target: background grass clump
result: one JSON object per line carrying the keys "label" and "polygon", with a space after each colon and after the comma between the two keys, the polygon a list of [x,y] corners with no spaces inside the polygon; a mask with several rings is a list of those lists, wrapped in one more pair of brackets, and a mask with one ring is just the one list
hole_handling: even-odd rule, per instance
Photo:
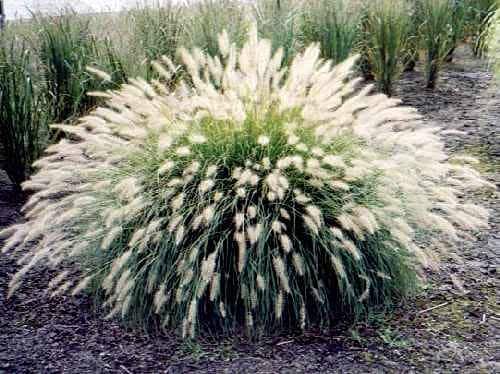
{"label": "background grass clump", "polygon": [[[38,50],[42,75],[46,84],[52,110],[51,119],[58,123],[64,122],[86,113],[97,104],[96,98],[88,95],[89,92],[107,88],[114,83],[118,85],[126,80],[127,74],[119,58],[107,38],[101,42],[92,34],[90,27],[90,20],[79,17],[75,14],[69,13],[56,17],[47,18],[43,17],[38,19],[39,31],[39,45]],[[110,76],[105,82],[94,78],[87,70],[89,66],[96,66],[109,72]]]}
{"label": "background grass clump", "polygon": [[3,252],[32,246],[19,262],[22,267],[10,282],[10,295],[16,291],[33,267],[41,264],[59,271],[47,288],[52,295],[89,291],[109,309],[109,316],[120,316],[126,321],[148,326],[155,322],[191,337],[209,328],[229,332],[243,325],[251,336],[284,328],[299,329],[360,317],[375,307],[389,307],[413,291],[423,268],[437,262],[440,252],[419,244],[426,235],[441,236],[443,244],[460,239],[464,231],[484,227],[488,212],[459,198],[464,190],[488,185],[467,164],[467,157],[449,164],[437,129],[422,128],[417,112],[382,94],[370,94],[370,87],[359,88],[360,78],[353,78],[355,56],[334,67],[330,61],[322,60],[316,44],[295,55],[289,67],[281,67],[286,54],[268,39],[260,39],[254,26],[241,49],[223,32],[219,37],[219,54],[213,57],[197,49],[179,51],[187,80],[172,84],[177,69],[167,57],[155,66],[161,78],[148,83],[142,79],[132,79],[119,90],[102,93],[109,100],[77,123],[54,126],[70,135],[47,149],[47,155],[34,164],[39,170],[23,187],[34,192],[24,208],[27,220],[1,232],[0,236],[7,238]]}
{"label": "background grass clump", "polygon": [[289,64],[293,58],[303,47],[302,17],[304,9],[299,1],[291,0],[282,0],[278,1],[270,0],[258,0],[253,8],[254,17],[259,26],[259,32],[261,36],[270,40],[274,49],[282,48],[284,54],[283,63],[285,65]]}
{"label": "background grass clump", "polygon": [[473,49],[475,56],[483,56],[487,48],[487,32],[489,23],[496,10],[500,7],[498,0],[464,0],[466,11],[466,20],[468,33],[472,40]]}
{"label": "background grass clump", "polygon": [[48,124],[50,119],[46,109],[49,104],[46,98],[46,93],[37,86],[36,76],[33,72],[33,55],[25,49],[25,45],[17,39],[11,38],[0,41],[0,145],[6,159],[5,168],[7,174],[17,187],[31,175],[31,164],[40,157],[48,140]]}
{"label": "background grass clump", "polygon": [[323,57],[331,60],[335,63],[339,63],[343,61],[351,55],[355,49],[359,31],[360,24],[359,7],[352,7],[349,1],[344,0],[334,1],[322,0],[312,1],[307,10],[303,13],[303,38],[306,45],[317,41],[320,45]]}
{"label": "background grass clump", "polygon": [[417,11],[421,21],[419,31],[422,48],[425,54],[425,71],[427,88],[433,89],[436,87],[440,71],[444,63],[454,47],[453,42],[455,33],[453,28],[454,24],[454,8],[452,2],[448,0],[420,0],[417,4]]}
{"label": "background grass clump", "polygon": [[492,68],[493,66],[495,76],[500,79],[500,10],[499,8],[491,19],[488,31],[488,52]]}
{"label": "background grass clump", "polygon": [[143,69],[138,69],[146,79],[152,78],[154,72],[151,63],[164,55],[171,56],[175,56],[180,44],[183,40],[187,25],[192,23],[188,21],[183,7],[174,5],[170,0],[165,2],[159,2],[154,6],[137,7],[131,11],[129,18],[133,27],[132,38],[132,44],[136,46],[137,50],[136,52],[144,56],[144,60],[137,64]]}
{"label": "background grass clump", "polygon": [[375,0],[364,8],[364,37],[361,43],[361,47],[366,57],[366,60],[376,81],[380,91],[390,96],[392,93],[394,83],[402,72],[409,59],[411,39],[415,37],[410,34],[411,28],[410,9],[408,5],[405,1],[384,0]]}

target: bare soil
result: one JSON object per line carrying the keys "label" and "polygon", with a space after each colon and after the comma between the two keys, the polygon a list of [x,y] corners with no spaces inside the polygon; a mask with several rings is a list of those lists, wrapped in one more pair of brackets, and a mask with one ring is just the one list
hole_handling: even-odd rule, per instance
{"label": "bare soil", "polygon": [[[429,372],[491,373],[500,372],[500,311],[499,307],[500,199],[497,191],[468,197],[492,209],[491,228],[478,236],[476,241],[461,244],[444,264],[441,270],[430,275],[429,284],[416,298],[408,301],[389,316],[374,315],[364,322],[330,331],[310,331],[300,336],[277,336],[253,343],[241,337],[219,339],[209,338],[196,342],[183,342],[172,334],[147,334],[141,331],[127,329],[116,321],[105,321],[104,314],[86,297],[62,297],[50,299],[43,293],[50,274],[42,269],[31,275],[24,288],[11,299],[6,300],[6,289],[10,276],[16,269],[14,259],[0,255],[0,373],[99,373],[103,372],[138,373],[154,372],[163,373],[278,373],[326,372],[330,373]],[[458,50],[454,63],[446,66],[436,91],[425,91],[421,72],[405,73],[395,92],[406,104],[416,107],[423,114],[426,124],[464,131],[465,135],[447,136],[446,143],[451,152],[472,154],[482,159],[479,168],[493,182],[500,186],[500,87],[492,83],[490,74],[482,62],[473,59],[466,48]],[[0,228],[23,218],[18,211],[23,199],[14,190],[4,174],[0,174]]]}

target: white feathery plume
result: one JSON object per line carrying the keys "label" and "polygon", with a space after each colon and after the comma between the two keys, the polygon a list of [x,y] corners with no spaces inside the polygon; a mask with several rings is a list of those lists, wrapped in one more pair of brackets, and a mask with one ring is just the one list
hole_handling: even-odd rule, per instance
{"label": "white feathery plume", "polygon": [[248,239],[251,245],[254,245],[259,239],[262,233],[263,229],[263,225],[259,223],[255,225],[247,227],[247,233]]}
{"label": "white feathery plume", "polygon": [[270,141],[269,137],[262,135],[257,139],[257,143],[262,146],[266,146],[268,145]]}
{"label": "white feathery plume", "polygon": [[294,252],[292,256],[292,261],[295,268],[297,272],[300,276],[303,276],[305,273],[304,261],[302,256],[299,253],[295,252]]}
{"label": "white feathery plume", "polygon": [[283,292],[280,290],[277,296],[275,304],[275,317],[279,320],[281,319],[283,311],[284,297]]}
{"label": "white feathery plume", "polygon": [[364,301],[368,298],[370,290],[371,283],[370,278],[364,275],[360,275],[360,278],[364,279],[366,283],[366,286],[364,291],[361,295],[358,300],[360,303]]}
{"label": "white feathery plume", "polygon": [[72,291],[71,294],[72,296],[76,296],[77,295],[87,288],[91,281],[94,279],[95,275],[92,274],[92,275],[87,276],[80,281]]}
{"label": "white feathery plume", "polygon": [[335,270],[337,274],[340,278],[345,278],[346,276],[345,270],[341,259],[337,256],[333,255],[331,255],[331,260]]}
{"label": "white feathery plume", "polygon": [[199,185],[198,189],[201,194],[204,194],[211,190],[215,185],[215,182],[211,179],[206,179],[202,181],[201,181]]}
{"label": "white feathery plume", "polygon": [[94,75],[100,79],[106,82],[111,82],[112,80],[112,79],[111,75],[99,69],[94,68],[89,66],[86,69],[88,72]]}
{"label": "white feathery plume", "polygon": [[234,221],[236,230],[237,231],[241,229],[243,225],[245,220],[245,216],[243,213],[239,212],[240,213],[236,213],[234,217]]}
{"label": "white feathery plume", "polygon": [[273,257],[273,265],[277,276],[279,280],[280,284],[282,288],[285,292],[290,293],[291,291],[289,284],[285,263],[281,257],[277,256],[278,257]]}
{"label": "white feathery plume", "polygon": [[245,236],[244,234],[240,232],[236,232],[234,235],[238,248],[238,269],[239,273],[242,273],[245,267],[247,258],[247,248]]}
{"label": "white feathery plume", "polygon": [[288,235],[282,234],[279,239],[280,239],[280,242],[281,246],[285,253],[290,253],[293,247],[292,242],[289,237]]}
{"label": "white feathery plume", "polygon": [[266,290],[266,283],[262,275],[261,274],[257,274],[256,279],[257,286],[259,290],[263,291]]}

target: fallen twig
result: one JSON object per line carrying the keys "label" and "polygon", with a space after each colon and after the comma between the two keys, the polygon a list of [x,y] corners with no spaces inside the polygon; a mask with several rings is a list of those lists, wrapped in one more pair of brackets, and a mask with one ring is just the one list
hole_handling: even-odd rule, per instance
{"label": "fallen twig", "polygon": [[276,346],[284,345],[286,344],[293,343],[293,340],[288,340],[290,341],[283,341],[276,344]]}
{"label": "fallen twig", "polygon": [[445,302],[441,304],[440,304],[424,310],[418,312],[417,314],[422,314],[433,310],[438,308],[443,307],[449,304],[449,302]]}

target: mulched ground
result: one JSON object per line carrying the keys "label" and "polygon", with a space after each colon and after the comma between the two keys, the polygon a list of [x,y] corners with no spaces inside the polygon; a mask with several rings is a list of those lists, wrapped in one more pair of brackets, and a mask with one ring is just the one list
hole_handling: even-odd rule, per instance
{"label": "mulched ground", "polygon": [[[463,243],[455,250],[460,258],[452,253],[439,272],[430,275],[430,283],[420,295],[399,308],[390,316],[372,316],[368,321],[346,328],[326,332],[314,331],[301,336],[278,336],[256,343],[237,337],[221,340],[207,339],[197,342],[183,342],[172,335],[148,335],[140,331],[128,330],[117,322],[104,320],[102,312],[86,297],[49,299],[43,292],[50,275],[44,269],[32,274],[22,290],[9,300],[5,299],[9,275],[15,271],[15,263],[10,257],[0,256],[0,373],[91,373],[110,372],[131,373],[160,372],[164,373],[251,372],[259,373],[326,372],[358,373],[377,372],[432,372],[489,373],[500,372],[500,312],[499,308],[500,200],[498,192],[469,196],[492,210],[491,229],[482,233],[474,243]],[[454,63],[447,66],[436,92],[425,91],[420,72],[406,73],[395,92],[407,104],[417,107],[429,125],[436,123],[446,128],[464,131],[467,135],[447,137],[446,142],[451,152],[474,154],[482,160],[479,167],[491,181],[500,186],[500,87],[491,84],[491,76],[482,63],[472,58],[466,49],[461,49]],[[0,228],[20,219],[18,211],[22,202],[4,175],[0,173]]]}

